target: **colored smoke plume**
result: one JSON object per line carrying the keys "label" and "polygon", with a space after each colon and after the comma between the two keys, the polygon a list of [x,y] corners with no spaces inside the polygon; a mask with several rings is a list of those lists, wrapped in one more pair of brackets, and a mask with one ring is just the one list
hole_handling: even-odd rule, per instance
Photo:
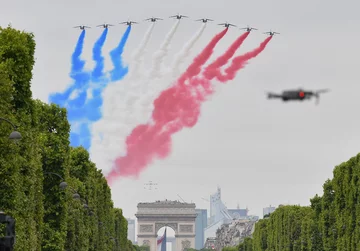
{"label": "colored smoke plume", "polygon": [[203,24],[201,27],[191,39],[187,42],[179,53],[175,55],[175,59],[172,65],[171,70],[173,72],[173,76],[178,76],[179,72],[179,68],[181,64],[189,55],[190,51],[199,39],[203,33],[206,27],[207,23],[203,23]]}
{"label": "colored smoke plume", "polygon": [[[101,113],[100,108],[102,104],[102,96],[101,98],[102,91],[108,81],[104,75],[104,58],[102,55],[102,49],[105,43],[109,29],[105,28],[98,40],[94,44],[92,57],[95,62],[95,66],[91,73],[84,72],[84,76],[87,75],[92,77],[87,79],[87,82],[83,84],[82,88],[77,90],[77,96],[74,100],[70,100],[69,104],[73,109],[68,109],[68,119],[71,125],[70,140],[71,146],[77,147],[78,146],[82,146],[88,150],[91,145],[91,133],[90,128],[91,124],[101,118]],[[101,83],[91,88],[90,82]]]}
{"label": "colored smoke plume", "polygon": [[138,122],[142,123],[148,121],[151,117],[151,113],[153,109],[153,102],[156,97],[165,89],[169,87],[169,82],[170,84],[175,80],[172,80],[180,75],[179,68],[181,64],[189,55],[191,50],[195,44],[199,39],[203,33],[206,27],[206,22],[200,28],[194,35],[183,47],[176,55],[171,67],[167,70],[167,74],[170,74],[169,78],[164,81],[157,81],[151,84],[152,85],[146,84],[142,89],[145,95],[141,95],[140,106],[142,109],[139,117],[144,118],[145,121],[141,120]]}
{"label": "colored smoke plume", "polygon": [[169,46],[172,40],[172,39],[176,32],[180,23],[180,20],[177,20],[175,24],[167,35],[164,41],[157,52],[154,53],[153,57],[153,61],[152,68],[150,71],[149,75],[151,79],[157,78],[162,76],[161,69],[162,63],[168,52]]}
{"label": "colored smoke plume", "polygon": [[[104,67],[104,58],[102,55],[102,48],[106,40],[108,29],[105,29],[99,38],[95,43],[93,49],[93,59],[95,62],[95,66],[92,72],[84,71],[85,61],[80,59],[82,52],[85,34],[85,30],[82,31],[79,38],[72,57],[72,67],[70,77],[74,80],[73,84],[62,93],[50,94],[49,101],[67,109],[69,123],[71,124],[70,141],[71,146],[76,147],[82,145],[84,148],[89,149],[91,142],[90,124],[95,121],[101,118],[100,107],[102,103],[101,92],[104,87],[104,75],[103,71]],[[100,82],[100,84],[91,89],[90,82]]]}
{"label": "colored smoke plume", "polygon": [[[210,55],[207,55],[206,51],[210,52],[212,51],[208,46],[194,61],[187,70],[180,78],[176,85],[162,92],[160,96],[154,102],[155,108],[152,115],[153,123],[140,125],[134,129],[127,139],[127,155],[116,160],[114,168],[107,177],[109,184],[118,176],[138,176],[142,170],[156,158],[164,159],[171,153],[171,136],[185,127],[192,127],[197,123],[200,113],[201,104],[213,91],[210,80],[195,75],[200,71],[198,70]],[[223,75],[224,78],[231,79],[235,76],[236,71],[243,68],[248,60],[257,56],[265,48],[267,43],[272,39],[269,36],[259,47],[252,51],[241,56],[236,57],[225,71],[228,75]]]}
{"label": "colored smoke plume", "polygon": [[110,78],[112,82],[120,80],[128,73],[128,66],[124,67],[123,64],[122,55],[131,30],[131,26],[128,26],[121,39],[117,47],[110,52],[110,56],[114,66],[114,68],[110,73]]}
{"label": "colored smoke plume", "polygon": [[[123,152],[122,148],[125,143],[124,138],[130,133],[132,128],[128,129],[124,124],[127,123],[126,116],[132,116],[128,114],[128,109],[133,105],[131,101],[134,95],[141,95],[137,89],[141,82],[136,80],[143,80],[140,68],[142,66],[146,47],[151,37],[152,32],[155,26],[155,22],[152,22],[139,45],[132,55],[129,65],[131,66],[126,76],[122,80],[121,84],[114,84],[109,91],[106,99],[104,99],[103,110],[103,115],[102,119],[93,125],[92,130],[93,135],[92,139],[92,143],[90,151],[94,162],[103,166],[103,172],[105,173],[110,170],[114,160],[119,152]],[[95,154],[102,151],[102,155]],[[126,37],[127,32],[125,32],[123,37]],[[114,135],[116,135],[116,140],[114,140]]]}
{"label": "colored smoke plume", "polygon": [[77,42],[73,53],[71,59],[71,71],[69,75],[74,81],[72,85],[63,93],[58,93],[50,94],[49,99],[50,102],[55,103],[62,107],[66,107],[67,106],[66,102],[69,98],[76,88],[83,87],[83,85],[89,81],[89,75],[83,72],[83,70],[85,65],[85,61],[81,59],[86,32],[83,30],[80,35]]}
{"label": "colored smoke plume", "polygon": [[229,48],[223,55],[219,57],[212,63],[207,66],[204,71],[203,74],[206,78],[210,80],[214,78],[220,70],[220,66],[221,67],[228,63],[228,62],[233,56],[237,50],[242,44],[251,32],[246,32],[240,36],[233,43]]}
{"label": "colored smoke plume", "polygon": [[95,42],[95,44],[93,48],[93,59],[95,62],[95,67],[92,72],[92,81],[94,82],[98,82],[103,80],[104,72],[103,74],[104,66],[104,58],[102,55],[102,49],[106,40],[108,32],[108,28],[105,28],[99,39]]}
{"label": "colored smoke plume", "polygon": [[219,71],[217,72],[216,77],[219,81],[224,83],[225,82],[229,80],[233,80],[235,77],[237,72],[245,66],[250,59],[254,58],[260,54],[266,47],[272,38],[272,36],[269,36],[256,48],[253,50],[240,56],[235,57],[232,61],[230,66],[224,70],[225,74],[223,74]]}
{"label": "colored smoke plume", "polygon": [[132,61],[133,59],[132,65],[132,69],[133,69],[130,74],[135,78],[138,78],[138,75],[141,74],[140,69],[142,67],[143,61],[144,56],[146,47],[151,37],[153,30],[155,26],[155,22],[152,22],[149,28],[145,34],[143,38],[141,43],[132,56]]}
{"label": "colored smoke plume", "polygon": [[[115,166],[107,177],[109,184],[117,175],[126,176],[138,175],[155,157],[164,158],[170,153],[171,147],[171,135],[185,127],[191,127],[196,124],[200,111],[200,107],[205,95],[211,93],[212,91],[210,82],[197,78],[192,78],[201,72],[201,66],[209,59],[213,52],[216,45],[226,33],[229,29],[225,29],[214,37],[201,53],[194,59],[192,64],[187,69],[174,86],[162,92],[160,96],[155,100],[154,104],[155,108],[153,112],[153,123],[136,127],[128,137],[126,141],[127,147],[127,155],[119,158],[115,161]],[[191,82],[185,83],[186,79]]]}

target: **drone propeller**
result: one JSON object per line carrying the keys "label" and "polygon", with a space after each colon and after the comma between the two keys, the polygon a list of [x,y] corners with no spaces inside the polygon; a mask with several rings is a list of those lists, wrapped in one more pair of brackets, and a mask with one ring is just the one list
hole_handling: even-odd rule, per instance
{"label": "drone propeller", "polygon": [[316,103],[314,104],[318,105],[320,100],[320,95],[318,94],[323,93],[325,93],[331,90],[327,89],[320,89],[322,90],[318,90],[314,92],[314,95],[316,99]]}
{"label": "drone propeller", "polygon": [[318,105],[320,101],[320,97],[318,93],[314,93],[316,94],[314,95],[316,99],[315,102],[316,105]]}
{"label": "drone propeller", "polygon": [[331,91],[328,89],[320,89],[322,90],[318,90],[314,93],[320,94],[321,93],[325,93]]}

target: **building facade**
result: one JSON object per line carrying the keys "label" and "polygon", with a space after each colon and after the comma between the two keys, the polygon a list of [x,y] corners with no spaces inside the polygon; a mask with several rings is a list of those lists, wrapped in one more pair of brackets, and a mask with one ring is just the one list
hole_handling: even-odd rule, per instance
{"label": "building facade", "polygon": [[242,219],[250,219],[254,220],[258,219],[258,216],[254,216],[248,215],[248,209],[240,209],[239,204],[236,209],[228,209],[221,199],[221,190],[219,186],[216,192],[210,196],[210,216],[208,222],[207,229],[206,227],[204,236],[205,240],[209,238],[215,238],[217,229],[218,229],[224,224],[229,224],[235,220]]}
{"label": "building facade", "polygon": [[138,227],[137,236],[138,245],[150,246],[150,251],[157,251],[157,239],[159,230],[164,227],[169,227],[173,229],[175,233],[175,251],[183,251],[189,248],[195,248],[195,223],[197,215],[195,210],[196,206],[194,203],[184,203],[177,201],[163,200],[165,201],[158,201],[151,203],[138,203],[138,210],[136,214]]}
{"label": "building facade", "polygon": [[205,239],[204,235],[205,233],[205,229],[207,226],[207,219],[208,221],[207,213],[207,209],[196,209],[197,216],[195,222],[196,235],[195,238],[195,249],[199,250],[203,248],[204,247]]}
{"label": "building facade", "polygon": [[236,209],[228,209],[229,214],[234,218],[232,219],[243,219],[248,217],[248,209],[242,209],[238,208]]}
{"label": "building facade", "polygon": [[133,219],[127,219],[128,225],[127,239],[131,241],[134,245],[135,243],[135,220]]}

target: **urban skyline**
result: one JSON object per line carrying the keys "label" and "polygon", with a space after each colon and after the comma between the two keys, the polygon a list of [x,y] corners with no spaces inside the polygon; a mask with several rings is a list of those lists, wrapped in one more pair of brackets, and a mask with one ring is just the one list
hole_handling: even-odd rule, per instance
{"label": "urban skyline", "polygon": [[[236,208],[227,208],[222,201],[221,193],[221,189],[218,185],[216,192],[209,195],[209,199],[210,197],[208,208],[196,208],[197,216],[195,224],[196,226],[195,249],[199,249],[203,248],[205,243],[208,238],[215,238],[215,232],[222,224],[231,222],[233,219],[250,218],[257,220],[264,215],[256,216],[248,215],[248,208],[240,208],[238,204]],[[137,239],[137,221],[136,217],[128,220],[128,238],[136,243]],[[174,243],[174,233],[173,229],[168,230],[167,236],[171,237],[168,241],[168,246],[171,247]],[[272,210],[271,212],[275,211],[275,207],[268,208],[270,207],[263,207],[263,213],[267,210]],[[158,236],[162,236],[164,231],[164,227],[158,230]],[[207,227],[210,227],[210,233],[206,234]],[[211,229],[212,225],[215,228]],[[182,199],[180,195],[177,196]]]}

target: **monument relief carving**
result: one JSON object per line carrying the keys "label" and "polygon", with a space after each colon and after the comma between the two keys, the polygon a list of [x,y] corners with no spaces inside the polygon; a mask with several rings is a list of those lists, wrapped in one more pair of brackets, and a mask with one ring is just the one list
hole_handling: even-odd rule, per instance
{"label": "monument relief carving", "polygon": [[153,225],[147,224],[149,225],[140,225],[140,232],[145,233],[153,232]]}
{"label": "monument relief carving", "polygon": [[193,225],[180,225],[180,232],[191,233],[193,232]]}
{"label": "monument relief carving", "polygon": [[[194,248],[195,240],[195,220],[197,216],[194,203],[188,203],[176,201],[170,201],[166,200],[164,201],[160,201],[145,203],[139,203],[137,213],[135,214],[138,224],[138,241],[139,245],[147,246],[151,247],[149,251],[156,251],[157,243],[157,234],[161,228],[168,227],[174,230],[175,234],[174,245],[176,241],[175,247],[172,251],[186,251],[190,248]],[[172,230],[168,229],[168,232]]]}
{"label": "monument relief carving", "polygon": [[188,240],[184,240],[181,242],[182,246],[182,251],[187,250],[185,249],[191,248],[191,242]]}
{"label": "monument relief carving", "polygon": [[171,228],[173,229],[175,233],[177,233],[178,227],[178,223],[156,223],[155,226],[155,233],[157,233],[161,228],[166,226]]}

